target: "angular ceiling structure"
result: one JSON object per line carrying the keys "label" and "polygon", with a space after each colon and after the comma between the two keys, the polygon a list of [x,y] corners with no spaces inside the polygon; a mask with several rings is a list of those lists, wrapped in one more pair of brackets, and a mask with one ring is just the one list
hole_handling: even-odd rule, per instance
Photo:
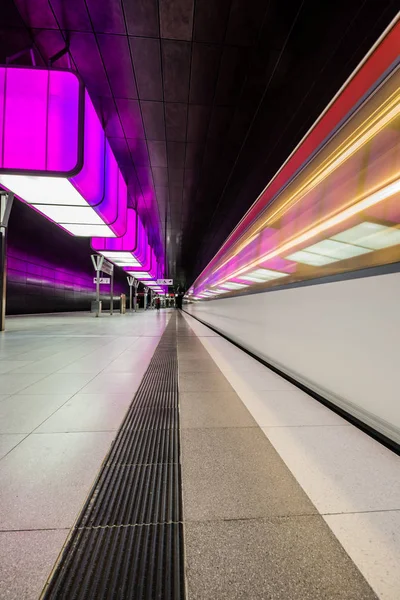
{"label": "angular ceiling structure", "polygon": [[127,184],[130,205],[136,209],[149,234],[149,241],[159,256],[166,250],[166,275],[189,285],[216,252],[224,240],[366,53],[396,14],[398,3],[387,0],[344,1],[326,3],[314,0],[287,2],[276,0],[4,0],[1,4],[0,35],[0,62],[4,63],[7,57],[22,52],[15,64],[31,64],[30,48],[38,66],[47,66],[50,60],[67,47],[68,52],[54,62],[54,66],[72,68],[82,77]]}

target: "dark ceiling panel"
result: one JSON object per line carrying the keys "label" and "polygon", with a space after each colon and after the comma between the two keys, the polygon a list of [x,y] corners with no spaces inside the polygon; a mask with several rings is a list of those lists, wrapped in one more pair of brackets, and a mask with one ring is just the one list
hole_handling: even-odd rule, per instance
{"label": "dark ceiling panel", "polygon": [[24,22],[19,12],[15,3],[11,0],[2,0],[1,9],[1,27],[0,31],[3,32],[5,28],[10,29],[16,28],[20,28],[24,27]]}
{"label": "dark ceiling panel", "polygon": [[169,187],[169,191],[171,211],[172,213],[172,208],[175,212],[175,213],[181,210],[181,206],[183,194],[183,187],[181,186],[175,185],[170,185]]}
{"label": "dark ceiling panel", "polygon": [[118,98],[116,101],[121,121],[126,138],[145,138],[139,103],[137,100]]}
{"label": "dark ceiling panel", "polygon": [[150,162],[146,140],[137,138],[133,139],[129,138],[127,141],[133,161],[136,166],[150,166]]}
{"label": "dark ceiling panel", "polygon": [[105,97],[93,97],[93,101],[96,109],[101,119],[104,123],[106,135],[110,137],[116,137],[120,138],[124,137],[124,133],[122,127],[118,112],[117,113],[115,102],[113,98]]}
{"label": "dark ceiling panel", "polygon": [[155,189],[160,219],[164,231],[165,228],[165,218],[166,210],[169,199],[168,188],[155,186]]}
{"label": "dark ceiling panel", "polygon": [[148,167],[137,166],[136,170],[139,182],[142,190],[146,196],[150,190],[151,191],[153,187],[153,182],[151,169]]}
{"label": "dark ceiling panel", "polygon": [[111,96],[111,92],[105,72],[94,34],[88,33],[70,32],[70,50],[74,61],[90,93],[99,96]]}
{"label": "dark ceiling panel", "polygon": [[162,40],[162,59],[163,69],[164,91],[164,100],[167,102],[187,102],[189,93],[190,62],[191,58],[191,44],[184,42],[178,42]]}
{"label": "dark ceiling panel", "polygon": [[165,129],[164,108],[164,104],[161,102],[141,101],[141,107],[146,137],[148,140],[165,140]]}
{"label": "dark ceiling panel", "polygon": [[223,51],[216,91],[215,104],[226,105],[235,105],[239,98],[245,81],[248,68],[248,49],[231,46],[226,46]]}
{"label": "dark ceiling panel", "polygon": [[199,177],[199,169],[187,169],[185,170],[184,181],[184,188],[188,188],[192,191],[195,191],[194,190],[197,185]]}
{"label": "dark ceiling panel", "polygon": [[148,149],[150,158],[150,162],[152,166],[157,167],[167,167],[167,158],[166,145],[164,141],[148,141]]}
{"label": "dark ceiling panel", "polygon": [[214,45],[193,43],[193,51],[191,75],[190,88],[190,104],[211,104],[215,93],[215,84],[217,79],[220,62],[221,48]]}
{"label": "dark ceiling panel", "polygon": [[17,8],[25,24],[31,28],[39,28],[58,29],[58,25],[55,19],[48,0],[35,0],[35,2],[28,2],[25,0],[14,0]]}
{"label": "dark ceiling panel", "polygon": [[68,29],[78,31],[87,32],[92,30],[91,24],[88,12],[86,7],[85,0],[50,0],[50,3],[56,16],[59,25],[61,29]]}
{"label": "dark ceiling panel", "polygon": [[199,105],[195,105],[189,105],[188,114],[188,121],[187,142],[198,142],[206,139],[209,125],[211,110],[211,106]]}
{"label": "dark ceiling panel", "polygon": [[112,149],[117,160],[120,166],[124,165],[132,166],[132,160],[127,143],[126,138],[108,138]]}
{"label": "dark ceiling panel", "polygon": [[126,32],[121,2],[113,0],[86,0],[88,8],[93,25],[94,31],[101,33],[125,34]]}
{"label": "dark ceiling panel", "polygon": [[243,140],[250,126],[252,118],[252,113],[250,109],[246,106],[240,105],[237,109],[233,116],[230,129],[228,135],[229,140],[236,143],[240,143],[241,140]]}
{"label": "dark ceiling panel", "polygon": [[180,103],[165,103],[166,131],[167,140],[174,141],[186,141],[187,117],[188,108],[186,104]]}
{"label": "dark ceiling panel", "polygon": [[193,8],[194,0],[159,0],[160,20],[160,27],[161,37],[164,38],[182,40],[191,40],[192,36],[193,18]]}
{"label": "dark ceiling panel", "polygon": [[123,4],[127,25],[129,35],[147,37],[159,37],[158,4],[157,0],[123,0]]}
{"label": "dark ceiling panel", "polygon": [[[165,207],[166,207],[169,200],[169,191],[168,187],[162,186],[157,186],[156,184],[155,188],[158,202],[159,202],[160,212],[161,218],[164,213],[165,216]],[[160,210],[163,205],[164,207],[164,211]]]}
{"label": "dark ceiling panel", "polygon": [[201,163],[204,151],[204,143],[196,142],[191,143],[187,143],[186,148],[185,164],[185,168],[190,169],[200,165],[201,167]]}
{"label": "dark ceiling panel", "polygon": [[167,141],[168,161],[168,167],[174,169],[183,169],[185,161],[185,143],[179,142],[173,142]]}
{"label": "dark ceiling panel", "polygon": [[181,187],[183,186],[184,170],[185,169],[168,168],[169,174],[169,181],[170,185],[178,185]]}
{"label": "dark ceiling panel", "polygon": [[[225,40],[228,44],[244,46],[249,46],[254,45],[257,39],[264,21],[264,17],[268,10],[270,3],[263,0],[254,0],[251,2],[240,0],[232,0],[231,8]],[[293,6],[297,8],[300,3],[293,3]],[[285,5],[285,10],[289,7]],[[291,21],[288,18],[288,23]]]}
{"label": "dark ceiling panel", "polygon": [[129,46],[127,37],[118,35],[110,35],[98,34],[97,37],[101,54],[113,92],[116,97],[136,99],[138,97],[135,80],[133,72]]}
{"label": "dark ceiling panel", "polygon": [[216,1],[204,0],[196,0],[195,13],[194,40],[197,41],[215,43],[223,43],[231,2],[231,0],[220,0]]}
{"label": "dark ceiling panel", "polygon": [[[46,62],[53,56],[65,47],[65,42],[60,30],[42,29],[44,30],[33,29],[32,32],[36,45]],[[69,66],[68,57],[65,55],[58,60],[54,65],[58,68],[68,68]]]}
{"label": "dark ceiling panel", "polygon": [[132,52],[137,85],[140,99],[145,100],[150,100],[163,101],[161,70],[160,45],[159,39],[155,39],[135,37],[129,37]]}
{"label": "dark ceiling panel", "polygon": [[126,179],[128,187],[128,195],[130,195],[134,200],[136,204],[136,202],[141,193],[140,185],[137,176],[136,170],[132,167],[129,171],[129,173],[127,179]]}
{"label": "dark ceiling panel", "polygon": [[[0,62],[5,63],[7,57],[14,55],[23,49],[29,47],[32,41],[32,39],[28,32],[25,28],[21,29],[20,28],[14,29],[6,29],[0,28]],[[25,56],[15,62],[15,64],[29,64],[29,56]],[[39,57],[38,56],[40,62],[40,55]]]}
{"label": "dark ceiling panel", "polygon": [[218,140],[226,138],[229,128],[230,128],[235,109],[231,106],[214,106],[211,117],[209,130],[208,134],[208,138]]}
{"label": "dark ceiling panel", "polygon": [[153,178],[155,186],[168,186],[168,170],[167,168],[157,167],[152,167],[153,174]]}

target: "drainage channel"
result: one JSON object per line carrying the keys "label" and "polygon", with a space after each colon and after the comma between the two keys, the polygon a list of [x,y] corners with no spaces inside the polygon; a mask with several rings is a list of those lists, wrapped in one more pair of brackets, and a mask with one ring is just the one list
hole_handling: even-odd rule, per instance
{"label": "drainage channel", "polygon": [[78,519],[57,565],[42,595],[43,600],[70,600],[107,599],[140,600],[167,599],[184,600],[184,579],[181,474],[180,463],[176,316],[172,315],[128,412]]}

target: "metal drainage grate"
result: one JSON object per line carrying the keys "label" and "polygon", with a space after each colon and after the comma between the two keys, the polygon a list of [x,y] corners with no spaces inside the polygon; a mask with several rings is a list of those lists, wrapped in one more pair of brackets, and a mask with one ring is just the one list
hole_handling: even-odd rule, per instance
{"label": "metal drainage grate", "polygon": [[133,401],[71,535],[59,562],[42,596],[43,600],[115,600],[184,599],[183,531],[179,437],[178,386],[178,371],[176,337],[176,316],[172,315]]}

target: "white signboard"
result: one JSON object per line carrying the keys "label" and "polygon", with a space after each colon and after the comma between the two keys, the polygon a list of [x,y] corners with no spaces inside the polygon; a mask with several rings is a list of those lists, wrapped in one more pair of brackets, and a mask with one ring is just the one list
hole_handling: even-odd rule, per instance
{"label": "white signboard", "polygon": [[173,279],[157,279],[157,284],[160,285],[165,285],[172,286],[173,284]]}
{"label": "white signboard", "polygon": [[[110,278],[108,278],[100,277],[99,280],[99,284],[110,284]],[[93,283],[96,284],[98,279],[97,277],[93,278]]]}
{"label": "white signboard", "polygon": [[113,268],[114,268],[113,264],[105,260],[104,260],[100,270],[103,272],[108,274],[111,275],[113,274]]}

